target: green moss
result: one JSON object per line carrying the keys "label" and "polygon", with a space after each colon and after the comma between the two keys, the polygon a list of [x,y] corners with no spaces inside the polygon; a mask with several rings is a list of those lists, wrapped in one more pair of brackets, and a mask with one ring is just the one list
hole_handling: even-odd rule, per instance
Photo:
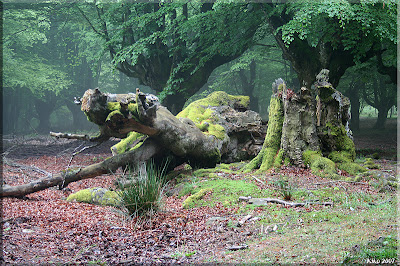
{"label": "green moss", "polygon": [[322,156],[320,151],[317,151],[307,150],[303,152],[303,160],[306,166],[307,164],[311,169],[312,173],[318,176],[331,178],[336,179],[339,177],[336,172],[336,170],[335,163],[331,160]]}
{"label": "green moss", "polygon": [[282,164],[283,158],[283,153],[284,153],[282,149],[280,149],[275,159],[273,166],[276,168],[280,168]]}
{"label": "green moss", "polygon": [[328,158],[336,163],[349,163],[353,161],[352,159],[352,155],[347,152],[343,151],[332,151],[328,156]]}
{"label": "green moss", "polygon": [[221,140],[222,140],[226,137],[225,128],[218,124],[210,124],[208,128],[208,133],[205,134],[208,134],[213,135],[217,138]]}
{"label": "green moss", "polygon": [[338,151],[343,151],[347,153],[347,155],[351,161],[354,161],[356,156],[354,143],[348,135],[347,136],[346,130],[344,125],[336,126],[331,123],[327,122],[329,123],[326,123],[325,132],[327,134],[334,137],[336,149]]}
{"label": "green moss", "polygon": [[311,169],[313,174],[318,175],[320,175],[322,171],[324,175],[327,174],[335,174],[336,172],[335,163],[329,159],[321,156],[317,158],[311,163]]}
{"label": "green moss", "polygon": [[208,131],[208,129],[210,125],[208,122],[204,121],[203,121],[200,123],[196,124],[196,125],[200,130],[204,132],[204,131]]}
{"label": "green moss", "polygon": [[224,105],[233,107],[235,105],[240,105],[247,108],[249,104],[249,96],[238,96],[228,95],[226,92],[218,91],[212,93],[205,98],[195,101],[190,104],[176,116],[179,118],[188,118],[192,120],[198,128],[206,134],[212,135],[219,139],[223,140],[227,136],[224,129],[221,125],[215,124],[218,122],[218,118],[214,116],[214,111],[206,107],[215,106],[220,106]]}
{"label": "green moss", "polygon": [[276,157],[280,148],[283,120],[283,105],[280,99],[275,97],[271,97],[270,105],[269,110],[269,117],[267,133],[264,142],[262,149],[256,157],[248,164],[243,168],[243,172],[249,172],[254,169],[260,167],[259,172],[263,172],[270,169],[273,165]]}
{"label": "green moss", "polygon": [[379,165],[375,164],[372,158],[366,158],[364,165],[366,167],[370,169],[379,169],[380,167]]}
{"label": "green moss", "polygon": [[324,86],[319,88],[319,96],[321,100],[322,101],[327,102],[332,100],[333,98],[332,96],[335,91],[332,86]]}
{"label": "green moss", "polygon": [[108,102],[107,105],[107,109],[109,109],[111,111],[120,111],[121,109],[120,103],[118,102]]}
{"label": "green moss", "polygon": [[118,143],[111,147],[111,149],[113,152],[113,154],[120,154],[126,152],[124,151],[135,149],[141,146],[143,142],[140,142],[133,147],[132,146],[133,143],[138,139],[145,135],[135,132],[129,132],[126,138],[123,139]]}
{"label": "green moss", "polygon": [[[213,207],[218,203],[222,203],[224,207],[232,207],[238,205],[238,197],[241,196],[264,197],[269,197],[273,192],[269,190],[264,190],[259,188],[255,183],[251,182],[247,182],[243,180],[233,180],[222,178],[217,178],[212,180],[208,179],[207,181],[197,182],[186,189],[187,192],[194,193],[194,195],[203,190],[212,191],[208,198],[207,196],[207,201],[201,198],[197,199],[191,204],[186,206],[190,207],[188,208],[194,207],[205,206],[209,206]],[[248,207],[251,208],[251,205]],[[202,192],[200,195],[204,193]]]}
{"label": "green moss", "polygon": [[66,200],[70,202],[70,201],[74,201],[93,204],[101,205],[106,206],[104,205],[115,206],[119,206],[121,202],[121,200],[119,196],[115,191],[111,191],[103,188],[92,188],[88,189],[84,189],[77,192],[68,196]]}
{"label": "green moss", "polygon": [[115,110],[110,113],[108,115],[106,119],[106,121],[107,121],[111,120],[112,116],[116,115],[120,115],[123,116],[123,115],[119,110]]}
{"label": "green moss", "polygon": [[190,196],[182,203],[182,207],[185,209],[191,208],[195,206],[196,202],[197,201],[203,198],[211,189],[201,189],[201,190],[194,194]]}
{"label": "green moss", "polygon": [[311,166],[312,162],[319,157],[323,156],[322,155],[320,151],[318,151],[306,150],[305,152],[304,150],[302,157],[303,157],[303,161],[305,165]]}
{"label": "green moss", "polygon": [[346,162],[338,164],[338,168],[344,171],[345,171],[351,175],[353,175],[353,176],[364,172],[368,170],[356,163],[350,162]]}

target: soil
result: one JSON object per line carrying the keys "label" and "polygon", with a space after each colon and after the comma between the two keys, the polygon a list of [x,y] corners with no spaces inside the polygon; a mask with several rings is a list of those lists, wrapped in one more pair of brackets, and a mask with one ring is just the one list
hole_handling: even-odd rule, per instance
{"label": "soil", "polygon": [[[3,260],[7,263],[21,264],[64,263],[130,264],[135,263],[202,263],[212,261],[236,261],[225,256],[230,248],[247,248],[246,243],[255,237],[250,227],[229,226],[228,222],[236,223],[244,217],[237,212],[239,206],[227,208],[218,203],[215,207],[200,207],[186,210],[182,208],[182,203],[185,198],[174,196],[165,197],[162,211],[154,215],[150,220],[142,221],[128,219],[117,208],[65,201],[66,196],[82,189],[96,187],[115,188],[115,181],[122,172],[119,171],[112,175],[105,175],[72,183],[64,191],[53,188],[31,194],[23,198],[3,198],[2,228]],[[116,143],[117,139],[110,140],[96,147],[80,150],[94,144],[73,140],[56,140],[46,136],[27,137],[5,136],[3,140],[4,157],[3,174],[3,184],[14,185],[26,183],[44,176],[33,167],[55,174],[70,167],[77,167],[89,165],[111,156],[110,147]],[[384,171],[396,172],[394,162],[397,145],[396,122],[389,121],[388,131],[380,132],[368,128],[372,121],[363,120],[362,131],[355,134],[354,141],[359,154],[366,156],[375,154],[377,160],[383,167]],[[297,178],[297,187],[309,188],[315,184],[328,181],[311,174],[309,170],[290,167],[281,170]],[[345,190],[362,192],[377,193],[376,189],[366,183],[360,184],[344,183]],[[321,205],[310,206],[310,211],[321,209]],[[267,188],[255,179],[254,183]],[[240,174],[235,174],[233,178],[241,178]],[[269,176],[274,177],[273,171]]]}

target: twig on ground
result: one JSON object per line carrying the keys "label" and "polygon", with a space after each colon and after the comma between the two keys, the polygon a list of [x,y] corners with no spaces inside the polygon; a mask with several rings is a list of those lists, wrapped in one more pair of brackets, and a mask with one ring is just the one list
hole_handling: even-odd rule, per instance
{"label": "twig on ground", "polygon": [[281,204],[285,206],[296,207],[301,207],[312,204],[315,204],[327,206],[332,206],[335,204],[332,202],[321,202],[317,201],[303,202],[290,202],[278,199],[272,198],[252,198],[247,201],[250,204],[266,205],[268,203],[274,203]]}
{"label": "twig on ground", "polygon": [[265,185],[265,182],[264,182],[256,177],[254,176],[252,176],[255,180],[259,182],[260,184]]}
{"label": "twig on ground", "polygon": [[25,174],[22,170],[22,169],[27,170],[33,171],[46,175],[47,177],[51,177],[52,175],[52,174],[44,170],[34,166],[28,166],[20,164],[19,164],[8,159],[4,157],[3,156],[3,160],[4,164],[6,164],[10,166],[19,168],[23,173],[24,174]]}

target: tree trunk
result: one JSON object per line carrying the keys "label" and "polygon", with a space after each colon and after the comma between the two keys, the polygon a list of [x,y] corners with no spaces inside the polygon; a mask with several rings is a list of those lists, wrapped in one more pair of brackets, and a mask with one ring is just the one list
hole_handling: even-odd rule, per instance
{"label": "tree trunk", "polygon": [[390,108],[388,109],[384,106],[383,105],[380,109],[378,105],[378,116],[373,128],[376,129],[383,129],[385,128],[385,124],[387,119],[388,112]]}
{"label": "tree trunk", "polygon": [[242,87],[245,93],[246,96],[247,94],[250,98],[250,109],[254,111],[259,112],[259,109],[258,100],[254,95],[255,84],[256,76],[256,62],[254,59],[249,65],[249,77],[248,79],[246,75],[244,69],[240,69],[239,74],[240,79],[242,84]]}
{"label": "tree trunk", "polygon": [[352,162],[355,158],[355,148],[351,138],[351,132],[348,127],[349,113],[349,100],[333,88],[328,81],[328,70],[322,70],[317,76],[313,87],[317,96],[316,99],[308,88],[302,87],[299,95],[288,89],[282,79],[278,79],[273,85],[273,95],[271,99],[267,134],[261,151],[243,170],[247,172],[258,168],[258,172],[263,172],[274,167],[279,167],[283,162],[297,166],[310,166],[315,174],[319,174],[319,170],[323,170],[330,176],[335,175],[335,163],[323,156],[329,157],[336,162]]}
{"label": "tree trunk", "polygon": [[39,132],[44,133],[48,133],[50,130],[50,116],[56,106],[56,102],[51,100],[47,101],[43,101],[39,99],[35,99],[35,108],[37,113],[39,117],[39,125],[37,129]]}

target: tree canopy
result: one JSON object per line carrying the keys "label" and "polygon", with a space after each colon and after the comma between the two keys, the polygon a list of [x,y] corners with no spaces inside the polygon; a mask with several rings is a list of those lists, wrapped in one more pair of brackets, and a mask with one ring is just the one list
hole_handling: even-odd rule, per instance
{"label": "tree canopy", "polygon": [[284,4],[267,4],[267,9],[270,15],[268,19],[270,25],[273,30],[278,44],[284,52],[284,56],[290,60],[299,77],[307,87],[315,81],[316,74],[323,68],[331,69],[330,75],[332,83],[335,87],[347,68],[376,56],[384,55],[388,60],[381,61],[381,72],[390,76],[393,83],[396,79],[395,68],[395,63],[397,39],[396,21],[397,17],[397,5],[395,1],[362,1],[354,3],[345,0],[325,1],[291,1]]}

